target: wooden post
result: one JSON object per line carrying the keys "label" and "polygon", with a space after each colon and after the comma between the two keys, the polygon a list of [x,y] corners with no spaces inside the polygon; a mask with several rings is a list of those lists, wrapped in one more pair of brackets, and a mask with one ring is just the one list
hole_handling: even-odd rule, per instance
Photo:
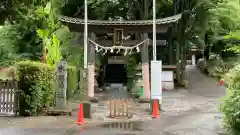
{"label": "wooden post", "polygon": [[[94,88],[95,72],[95,49],[94,44],[90,43],[88,46],[89,49],[87,50],[89,50],[88,55],[88,96],[89,98],[93,98],[94,96]],[[90,33],[90,39],[94,41],[95,41],[95,33]]]}

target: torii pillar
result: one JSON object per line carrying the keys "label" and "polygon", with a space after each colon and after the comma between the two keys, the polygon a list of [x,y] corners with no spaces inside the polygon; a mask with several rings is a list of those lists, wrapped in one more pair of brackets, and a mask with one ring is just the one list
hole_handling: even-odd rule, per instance
{"label": "torii pillar", "polygon": [[[94,88],[95,72],[95,53],[94,44],[93,44],[89,42],[87,43],[89,43],[88,48],[88,97],[91,99],[95,98],[94,97]],[[95,33],[91,32],[93,33],[90,33],[90,39],[93,41],[95,41]]]}
{"label": "torii pillar", "polygon": [[[143,84],[144,82],[143,87],[143,94],[141,98],[140,96],[140,101],[143,102],[149,102],[150,100],[150,90],[149,73],[149,57],[148,48],[149,42],[145,42],[142,47],[141,52],[142,66],[142,70]],[[144,40],[148,38],[148,34],[147,33],[143,33],[142,35],[141,33],[141,39]]]}

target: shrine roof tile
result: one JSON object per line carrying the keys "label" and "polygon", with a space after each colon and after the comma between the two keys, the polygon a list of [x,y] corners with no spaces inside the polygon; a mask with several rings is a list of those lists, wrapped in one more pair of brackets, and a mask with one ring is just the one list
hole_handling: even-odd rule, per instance
{"label": "shrine roof tile", "polygon": [[[91,25],[151,25],[153,24],[153,20],[133,20],[129,21],[129,20],[120,21],[116,21],[100,20],[88,20],[88,24]],[[176,15],[164,18],[158,19],[156,19],[156,24],[165,24],[172,23],[176,22],[181,18],[182,14],[178,14]],[[59,16],[59,20],[63,22],[71,23],[75,24],[79,24],[83,25],[84,23],[84,19],[75,18],[71,17],[63,16]]]}

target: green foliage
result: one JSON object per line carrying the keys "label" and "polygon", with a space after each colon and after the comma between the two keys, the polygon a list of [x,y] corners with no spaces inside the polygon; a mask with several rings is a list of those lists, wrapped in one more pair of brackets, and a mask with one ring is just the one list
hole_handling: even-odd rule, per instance
{"label": "green foliage", "polygon": [[40,6],[38,7],[36,11],[38,15],[39,16],[44,18],[46,25],[47,23],[47,28],[43,29],[37,29],[36,31],[38,35],[42,40],[43,42],[43,46],[45,47],[46,51],[46,56],[47,64],[54,65],[59,61],[61,60],[61,54],[59,42],[55,33],[53,32],[60,27],[55,21],[56,17],[55,19],[52,15],[54,15],[53,9],[50,2],[49,2],[44,6],[46,7]]}
{"label": "green foliage", "polygon": [[239,62],[238,58],[232,57],[233,58],[223,59],[225,60],[219,59],[209,59],[211,60],[207,61],[207,65],[206,66],[208,74],[219,79],[220,79],[231,69],[239,63]]}
{"label": "green foliage", "polygon": [[54,72],[55,68],[51,66],[43,64],[43,63],[28,61],[21,61],[16,64],[17,79],[19,80],[20,92],[19,90],[20,98],[20,115],[27,116],[37,115],[43,111],[43,109],[50,107],[52,102],[53,102],[55,91],[55,76]]}
{"label": "green foliage", "polygon": [[[146,0],[131,1],[133,0],[88,0],[88,15],[89,19],[94,19],[107,20],[112,19],[110,20],[120,19],[129,20],[138,19],[143,19],[144,17],[144,7],[145,9],[144,2]],[[80,18],[84,18],[84,1],[69,0],[61,3],[65,3],[60,6],[62,6],[61,11],[62,14],[68,16],[76,16]],[[156,7],[157,17],[165,17],[171,15],[172,15],[172,0],[166,0],[164,1],[155,1],[157,2]],[[152,4],[151,1],[147,1],[148,3],[147,5],[148,9],[147,9],[149,14],[148,19],[152,19],[152,10],[150,6]]]}
{"label": "green foliage", "polygon": [[230,70],[230,72],[226,74],[225,78],[226,80],[224,81],[228,82],[227,87],[227,93],[225,97],[223,99],[221,104],[220,109],[223,115],[223,124],[224,128],[230,132],[234,135],[239,135],[240,133],[240,93],[240,65],[237,65],[237,66]]}
{"label": "green foliage", "polygon": [[88,81],[87,72],[88,74],[87,70],[86,70],[82,68],[78,69],[79,85],[78,89],[75,90],[73,94],[73,99],[76,100],[84,100],[86,96],[87,98],[88,96],[87,97],[88,93]]}
{"label": "green foliage", "polygon": [[224,36],[224,39],[229,39],[236,40],[240,40],[240,30],[237,30],[233,32],[232,31],[228,33],[230,34]]}
{"label": "green foliage", "polygon": [[1,0],[0,3],[1,6],[0,11],[0,25],[3,25],[7,19],[8,17],[12,12],[11,13],[12,9],[12,6],[11,8],[12,2],[13,1],[7,0]]}
{"label": "green foliage", "polygon": [[49,31],[46,29],[44,30],[37,30],[38,35],[43,39],[43,43],[46,49],[46,56],[47,64],[54,65],[59,61],[61,60],[61,55],[59,43],[57,38],[56,35],[52,34],[53,35],[49,35]]}
{"label": "green foliage", "polygon": [[17,51],[18,49],[17,45],[19,40],[22,38],[17,30],[17,28],[11,25],[7,26],[5,26],[1,28],[0,29],[0,62],[0,67],[4,67],[10,65],[15,61],[18,59]]}
{"label": "green foliage", "polygon": [[127,60],[128,60],[125,69],[126,67],[127,77],[127,87],[130,91],[134,86],[134,82],[135,84],[137,70],[136,70],[138,65],[137,58],[137,54],[134,54],[127,56],[128,57]]}
{"label": "green foliage", "polygon": [[[234,41],[235,40],[240,40],[240,30],[235,30],[237,31],[231,32],[227,35],[223,37],[225,38],[223,39],[229,39]],[[233,43],[229,43],[228,42],[226,51],[232,51],[236,53],[240,53],[240,48],[239,44]]]}
{"label": "green foliage", "polygon": [[35,1],[34,2],[18,1],[13,1],[13,13],[9,22],[10,23],[17,27],[18,27],[18,31],[22,37],[22,39],[18,40],[18,44],[17,45],[19,48],[18,52],[21,57],[21,59],[25,59],[38,60],[41,58],[42,46],[42,42],[40,38],[38,36],[35,30],[37,29],[46,27],[48,25],[45,20],[46,16],[44,15],[39,15],[39,9],[40,4],[44,7],[46,3],[43,1],[39,2],[39,3]]}
{"label": "green foliage", "polygon": [[68,72],[67,77],[68,77],[67,84],[67,99],[68,99],[72,98],[74,91],[77,90],[78,80],[77,71],[75,67],[73,66],[68,66],[67,71]]}
{"label": "green foliage", "polygon": [[211,18],[208,19],[210,19],[211,29],[214,33],[216,33],[220,35],[225,34],[223,35],[228,34],[229,31],[238,29],[240,25],[239,26],[240,16],[239,17],[240,9],[240,4],[238,0],[226,0],[219,3],[213,8],[210,10]]}
{"label": "green foliage", "polygon": [[[19,90],[20,98],[20,115],[37,115],[52,105],[52,103],[54,100],[55,89],[56,85],[55,84],[56,80],[55,75],[55,67],[38,62],[28,61],[21,61],[17,63],[16,64],[16,70],[17,76],[15,77],[19,80],[20,92]],[[67,99],[70,99],[73,95],[73,93],[76,89],[78,84],[77,79],[77,75],[76,68],[72,66],[68,66],[67,70],[68,74],[67,85]]]}
{"label": "green foliage", "polygon": [[223,51],[230,52],[234,52],[238,53],[240,50],[238,46],[234,43],[228,42],[224,42],[224,44],[220,46],[217,44],[214,43],[218,42],[220,40],[226,41],[224,40],[228,39],[235,40],[239,40],[240,38],[239,33],[240,27],[239,23],[240,19],[239,12],[240,14],[240,4],[238,0],[225,0],[221,2],[220,2],[217,4],[210,10],[209,9],[209,14],[210,16],[208,24],[209,24],[209,33],[211,33],[211,39],[214,44],[213,44],[214,48],[219,48],[221,49],[217,51],[219,52]]}
{"label": "green foliage", "polygon": [[70,32],[67,27],[63,27],[63,28],[58,30],[56,33],[57,33],[57,37],[61,45],[61,49],[62,59],[66,61],[71,65],[73,65],[79,67],[83,67],[84,55],[84,50],[82,46],[81,45],[72,43],[73,40],[77,40],[76,38],[80,36],[79,34],[73,33]]}

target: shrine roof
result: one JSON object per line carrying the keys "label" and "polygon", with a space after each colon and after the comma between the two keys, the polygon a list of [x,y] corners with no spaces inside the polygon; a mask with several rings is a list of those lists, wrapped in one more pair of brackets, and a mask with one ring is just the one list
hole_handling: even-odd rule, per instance
{"label": "shrine roof", "polygon": [[[113,26],[122,25],[127,25],[125,26],[134,25],[142,26],[145,25],[151,25],[153,24],[153,20],[134,20],[128,21],[130,20],[117,21],[101,20],[88,20],[88,25],[102,25],[100,26],[107,25],[115,25]],[[179,21],[177,20],[181,19],[182,14],[178,14],[176,15],[164,18],[158,19],[156,19],[156,23],[157,25],[173,23]],[[63,22],[77,24],[83,25],[84,23],[84,19],[70,17],[64,16],[59,16],[59,20]]]}

